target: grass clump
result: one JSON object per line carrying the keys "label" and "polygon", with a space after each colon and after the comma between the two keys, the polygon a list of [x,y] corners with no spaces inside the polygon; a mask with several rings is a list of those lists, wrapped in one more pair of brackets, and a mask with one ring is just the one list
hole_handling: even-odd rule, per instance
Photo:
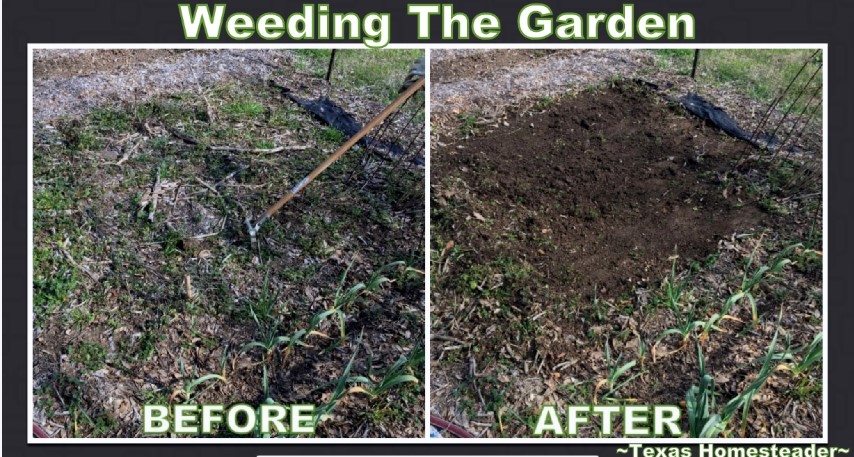
{"label": "grass clump", "polygon": [[[413,62],[423,54],[423,50],[411,49],[363,49],[355,50],[337,49],[330,82],[335,87],[351,91],[358,91],[371,98],[388,103],[397,98],[399,89]],[[295,51],[297,67],[305,71],[309,71],[314,77],[325,77],[328,68],[331,51],[327,50],[304,49]]]}
{"label": "grass clump", "polygon": [[[762,102],[770,102],[781,93],[815,51],[814,49],[701,49],[699,58],[696,79],[702,85],[731,87],[742,93]],[[659,65],[665,68],[674,69],[681,75],[690,75],[695,50],[654,50],[659,57]],[[798,79],[800,85],[804,84],[820,62],[820,53]],[[795,102],[796,95],[790,93],[783,103],[783,107]],[[804,103],[803,96],[799,103]]]}
{"label": "grass clump", "polygon": [[73,362],[78,363],[87,371],[95,371],[103,367],[106,362],[107,355],[106,348],[99,343],[90,341],[82,341],[72,348],[70,352],[70,357]]}
{"label": "grass clump", "polygon": [[239,118],[253,118],[259,116],[265,112],[265,107],[257,101],[249,100],[239,100],[227,104],[223,107],[223,111],[227,114]]}

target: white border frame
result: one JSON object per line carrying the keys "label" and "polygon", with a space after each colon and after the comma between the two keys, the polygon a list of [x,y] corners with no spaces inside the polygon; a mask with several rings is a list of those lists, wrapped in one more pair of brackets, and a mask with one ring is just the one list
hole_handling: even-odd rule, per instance
{"label": "white border frame", "polygon": [[[636,43],[628,44],[606,43],[531,43],[511,44],[489,43],[457,43],[391,44],[385,49],[424,49],[427,81],[425,88],[425,171],[425,300],[425,436],[421,438],[296,438],[286,439],[240,438],[61,438],[38,439],[28,433],[27,444],[174,444],[237,443],[275,445],[298,444],[340,444],[344,443],[375,444],[422,444],[426,443],[447,444],[620,444],[636,443],[660,445],[713,444],[771,445],[828,444],[828,264],[828,169],[828,43],[782,44],[778,43],[714,44],[684,42],[680,43]],[[431,164],[430,117],[430,62],[432,49],[821,49],[823,59],[822,77],[823,89],[822,125],[823,133],[823,197],[823,285],[823,371],[822,438],[723,438],[719,439],[675,438],[516,438],[430,439],[428,433],[430,421],[430,342],[430,207],[429,193]],[[241,44],[233,43],[199,44],[184,43],[164,44],[51,44],[27,43],[28,122],[28,171],[27,207],[28,253],[27,265],[28,285],[33,283],[33,98],[33,51],[37,49],[332,49],[365,49],[361,43],[276,43]],[[28,340],[27,395],[28,400],[27,431],[31,430],[34,415],[33,392],[33,287],[27,287]]]}

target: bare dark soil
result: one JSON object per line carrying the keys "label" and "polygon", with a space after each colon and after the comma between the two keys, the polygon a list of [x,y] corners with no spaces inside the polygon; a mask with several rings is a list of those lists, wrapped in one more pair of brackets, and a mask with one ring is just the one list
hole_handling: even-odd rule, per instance
{"label": "bare dark soil", "polygon": [[[685,393],[699,380],[697,344],[702,348],[707,370],[715,378],[719,405],[738,395],[757,377],[757,360],[765,356],[775,332],[793,348],[804,348],[821,329],[821,261],[811,249],[820,249],[822,235],[815,233],[815,204],[789,202],[786,212],[772,204],[768,188],[776,171],[759,162],[743,173],[731,173],[746,152],[743,144],[691,117],[662,95],[632,81],[621,80],[559,100],[538,101],[533,110],[511,112],[490,126],[460,119],[454,129],[443,129],[434,141],[432,160],[432,384],[433,412],[465,426],[480,436],[528,436],[541,406],[598,402],[685,405]],[[819,363],[806,376],[772,375],[752,405],[743,436],[821,436],[821,380]],[[793,266],[768,277],[756,290],[758,319],[752,323],[750,307],[743,301],[706,336],[694,327],[685,338],[663,333],[687,320],[708,320],[739,287],[742,275],[772,262],[785,247],[801,245],[789,253]],[[632,360],[635,364],[617,383],[625,383],[606,396],[608,373]],[[681,287],[678,307],[665,306],[667,283]],[[596,436],[596,425],[582,429],[581,436]],[[743,435],[734,422],[726,435]]]}
{"label": "bare dark soil", "polygon": [[[734,167],[734,153],[740,145],[684,115],[658,97],[628,82],[603,92],[591,92],[559,103],[538,114],[511,117],[504,129],[438,152],[442,157],[436,161],[437,177],[454,176],[458,171],[472,189],[470,197],[478,202],[474,209],[486,220],[470,219],[463,230],[447,227],[470,252],[467,256],[479,264],[505,256],[517,259],[541,275],[552,292],[613,296],[629,291],[632,286],[659,279],[670,267],[669,256],[676,255],[692,259],[701,258],[713,251],[719,239],[738,230],[750,230],[768,219],[749,198],[724,195],[723,175]],[[447,204],[447,196],[439,201],[440,207]],[[433,222],[442,225],[441,217]]]}

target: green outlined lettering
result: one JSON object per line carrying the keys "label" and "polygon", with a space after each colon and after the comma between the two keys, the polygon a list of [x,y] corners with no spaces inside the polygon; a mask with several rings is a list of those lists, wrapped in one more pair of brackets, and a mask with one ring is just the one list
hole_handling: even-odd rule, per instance
{"label": "green outlined lettering", "polygon": [[234,404],[227,408],[220,404],[175,404],[170,406],[153,404],[143,406],[143,434],[166,434],[171,433],[182,435],[215,434],[224,425],[232,433],[238,435],[247,435],[260,432],[265,435],[280,434],[311,435],[315,433],[315,405],[309,404],[284,405],[270,402],[262,404],[257,408],[245,403]]}
{"label": "green outlined lettering", "polygon": [[[600,426],[599,434],[605,436],[613,435],[617,433],[632,437],[651,436],[655,437],[674,436],[681,436],[680,422],[681,418],[681,408],[671,405],[568,405],[560,409],[555,405],[543,405],[533,432],[533,436],[540,437],[548,433],[555,437],[567,436],[571,437],[578,436],[581,427]],[[600,420],[593,420],[593,416],[598,416]]]}

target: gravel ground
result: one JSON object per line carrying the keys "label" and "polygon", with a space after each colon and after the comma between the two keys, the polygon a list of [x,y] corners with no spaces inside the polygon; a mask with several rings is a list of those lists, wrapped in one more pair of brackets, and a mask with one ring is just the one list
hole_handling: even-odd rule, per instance
{"label": "gravel ground", "polygon": [[227,80],[256,83],[263,80],[283,64],[292,61],[292,53],[288,50],[35,50],[33,58],[33,118],[36,123],[45,122],[62,117],[79,117],[98,106],[111,103],[132,102],[160,94],[199,90],[201,86]]}
{"label": "gravel ground", "polygon": [[[619,50],[567,50],[553,51],[531,50],[506,51],[462,50],[432,51],[431,57],[434,70],[431,82],[432,110],[436,113],[455,113],[476,110],[488,116],[496,114],[507,105],[513,105],[530,98],[561,95],[575,87],[581,87],[594,81],[601,81],[617,75],[628,77],[638,74],[649,62],[653,57],[645,51]],[[454,72],[456,66],[462,66],[478,76],[474,78],[457,78],[457,74],[447,75],[448,70]],[[487,86],[482,81],[490,81]]]}

